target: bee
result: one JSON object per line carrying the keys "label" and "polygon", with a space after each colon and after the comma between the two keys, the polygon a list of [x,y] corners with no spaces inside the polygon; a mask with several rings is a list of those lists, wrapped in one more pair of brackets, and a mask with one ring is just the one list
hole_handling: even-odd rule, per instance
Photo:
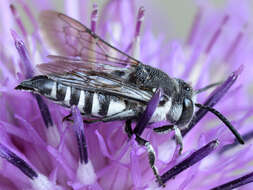
{"label": "bee", "polygon": [[[187,124],[191,121],[196,106],[204,108],[210,111],[214,110],[195,102],[196,91],[187,83],[180,79],[171,77],[159,69],[144,64],[120,50],[114,47],[102,39],[88,28],[79,22],[61,13],[50,11],[45,11],[41,13],[40,18],[42,31],[51,46],[56,50],[58,55],[49,55],[50,61],[46,63],[36,66],[43,74],[24,81],[19,84],[16,89],[29,91],[40,94],[53,101],[65,107],[69,108],[74,105],[78,107],[81,113],[91,122],[106,122],[120,120],[126,121],[126,130],[129,136],[136,135],[137,142],[147,148],[151,167],[159,184],[161,184],[160,176],[155,166],[155,154],[150,143],[144,139],[140,137],[141,131],[131,129],[131,121],[137,121],[146,108],[150,100],[158,89],[163,90],[158,105],[147,123],[152,123],[162,121],[167,121],[172,125],[162,126],[153,130],[157,132],[163,132],[173,129],[178,143],[183,146],[180,130],[187,128]],[[236,136],[240,142],[243,142],[238,132]],[[225,120],[224,116],[218,118]]]}

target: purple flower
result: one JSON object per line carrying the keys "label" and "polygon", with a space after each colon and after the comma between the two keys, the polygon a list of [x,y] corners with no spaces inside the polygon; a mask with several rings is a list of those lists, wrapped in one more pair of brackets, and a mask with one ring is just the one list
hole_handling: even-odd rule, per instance
{"label": "purple flower", "polygon": [[[251,97],[252,93],[252,71],[253,50],[251,33],[253,28],[249,9],[250,5],[248,1],[239,2],[234,0],[229,0],[223,8],[216,8],[207,1],[201,1],[195,2],[198,9],[185,43],[175,40],[167,42],[162,42],[162,38],[153,36],[151,25],[143,26],[143,22],[151,24],[152,20],[144,20],[145,6],[137,9],[134,0],[111,0],[102,7],[95,5],[91,9],[87,2],[80,6],[77,2],[64,1],[65,13],[85,23],[94,32],[113,45],[144,63],[161,69],[170,76],[180,78],[191,83],[194,89],[199,89],[211,83],[225,81],[213,90],[209,90],[198,94],[195,101],[204,105],[200,109],[196,106],[195,115],[188,128],[182,131],[184,148],[182,154],[178,154],[179,149],[173,137],[174,131],[167,134],[156,134],[153,129],[161,126],[167,122],[161,122],[147,125],[163,93],[160,89],[156,91],[137,123],[132,135],[127,135],[124,131],[125,122],[118,122],[87,124],[82,122],[82,117],[78,108],[73,106],[70,111],[38,95],[20,91],[13,89],[24,80],[37,75],[36,65],[47,61],[47,55],[52,54],[52,50],[48,48],[39,31],[39,25],[33,12],[39,12],[44,9],[56,9],[50,1],[34,1],[32,4],[37,11],[32,11],[31,5],[22,0],[0,2],[1,11],[0,74],[0,103],[0,189],[12,190],[17,189],[60,189],[64,190],[73,189],[163,189],[162,184],[157,183],[153,172],[156,168],[162,182],[166,185],[164,189],[218,189],[222,190],[234,188],[249,189],[253,188],[252,179],[253,168],[249,166],[253,158],[251,140],[253,136],[252,126],[250,118],[253,112]],[[214,107],[227,118],[243,137],[246,145],[240,145],[232,134],[217,117],[203,110],[204,106]],[[156,155],[153,171],[149,163],[154,161],[146,156],[152,152],[152,146]],[[63,118],[71,112],[73,122],[62,122]],[[149,142],[144,141],[146,147],[138,144],[138,135]],[[90,15],[86,14],[88,8],[92,10]]]}

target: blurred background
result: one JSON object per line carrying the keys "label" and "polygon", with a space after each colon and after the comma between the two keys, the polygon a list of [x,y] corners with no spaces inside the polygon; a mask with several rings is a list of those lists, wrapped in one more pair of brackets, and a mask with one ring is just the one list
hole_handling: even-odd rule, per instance
{"label": "blurred background", "polygon": [[[137,7],[144,6],[146,11],[145,14],[145,20],[144,25],[149,21],[152,25],[153,30],[155,35],[164,35],[165,39],[171,40],[172,39],[184,40],[189,32],[191,25],[197,10],[196,3],[199,4],[203,3],[203,0],[169,0],[171,1],[158,0],[154,1],[150,0],[136,0]],[[100,9],[108,1],[104,0],[71,0],[67,1],[57,0],[53,0],[49,1],[44,1],[43,4],[50,8],[51,6],[58,11],[62,12],[66,12],[66,9],[70,8],[71,9],[77,8],[76,6],[83,8],[81,9],[87,11],[84,13],[79,13],[82,15],[69,15],[72,17],[77,18],[81,17],[87,25],[89,22],[89,18],[83,18],[83,15],[90,15],[91,10],[94,3],[98,5]],[[226,4],[227,0],[210,0],[209,2],[213,3],[214,6],[221,8]],[[35,6],[34,0],[27,0],[31,7]],[[251,13],[253,13],[253,1],[250,1],[252,10]],[[38,13],[34,12],[40,7],[36,7],[36,9],[32,9],[35,15]],[[239,5],[241,3],[238,1]]]}

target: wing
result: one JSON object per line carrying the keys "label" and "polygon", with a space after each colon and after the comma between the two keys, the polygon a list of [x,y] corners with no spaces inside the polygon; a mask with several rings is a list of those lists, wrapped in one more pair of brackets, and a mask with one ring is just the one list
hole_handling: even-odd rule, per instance
{"label": "wing", "polygon": [[122,67],[114,66],[109,64],[105,64],[101,63],[95,59],[89,61],[81,59],[78,57],[67,57],[61,56],[49,55],[48,58],[52,60],[50,62],[37,65],[37,67],[42,73],[47,75],[54,74],[59,74],[80,72],[89,73],[94,72],[98,73],[103,76],[103,75],[107,75],[107,77],[112,78],[117,78],[117,80],[121,80],[122,82],[127,83],[131,74],[136,72],[136,67],[134,66],[126,67]]}
{"label": "wing", "polygon": [[[112,67],[103,69],[102,71],[98,70],[93,70],[89,67],[85,68],[83,66],[80,70],[80,65],[91,65],[93,64],[81,61],[68,59],[63,59],[61,56],[57,62],[57,57],[54,57],[54,61],[49,63],[39,65],[40,68],[43,68],[44,71],[49,71],[47,76],[56,81],[66,85],[75,87],[80,89],[85,90],[96,92],[100,92],[111,95],[116,96],[124,97],[128,99],[145,103],[149,102],[152,96],[153,92],[141,89],[133,84],[126,82],[120,78],[116,75],[111,74],[111,70],[115,70]],[[60,64],[64,73],[59,73],[55,72],[59,67]],[[124,69],[121,69],[121,72],[124,72]],[[125,69],[125,72],[128,72],[128,69]],[[106,72],[108,69],[110,72]]]}
{"label": "wing", "polygon": [[45,11],[40,14],[39,18],[41,25],[41,30],[43,35],[50,45],[57,51],[58,55],[64,56],[68,56],[79,57],[84,61],[91,62],[96,58],[97,62],[108,65],[113,65],[119,67],[123,67],[131,65],[138,65],[139,61],[135,59],[106,42],[94,33],[88,28],[79,22],[61,13],[53,11]]}
{"label": "wing", "polygon": [[138,88],[135,84],[129,82],[129,75],[136,72],[136,67],[143,64],[128,55],[112,46],[103,40],[86,27],[79,22],[63,14],[52,11],[45,11],[40,14],[40,19],[43,35],[48,42],[57,52],[61,56],[48,56],[52,61],[37,66],[40,71],[55,80],[64,84],[74,86],[83,90],[98,91],[116,96],[120,96],[143,102],[148,102],[154,92]]}

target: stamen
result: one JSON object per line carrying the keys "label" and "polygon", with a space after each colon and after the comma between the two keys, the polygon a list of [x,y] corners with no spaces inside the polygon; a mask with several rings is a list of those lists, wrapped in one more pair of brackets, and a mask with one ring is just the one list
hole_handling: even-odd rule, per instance
{"label": "stamen", "polygon": [[145,11],[144,7],[140,7],[138,13],[136,27],[135,33],[135,37],[140,36],[140,32],[142,23],[144,19],[144,15]]}
{"label": "stamen", "polygon": [[[20,57],[22,64],[25,68],[24,70],[25,74],[24,74],[26,79],[32,77],[34,73],[31,62],[29,56],[28,52],[23,41],[20,39],[18,35],[15,31],[11,30],[11,33],[14,40],[15,45]],[[36,98],[42,117],[44,122],[47,128],[53,126],[53,122],[47,105],[42,98],[38,95],[34,95],[35,99]]]}
{"label": "stamen", "polygon": [[193,153],[187,158],[172,168],[166,172],[161,176],[161,180],[163,183],[164,184],[169,180],[173,178],[180,173],[200,161],[207,156],[213,151],[215,150],[219,143],[218,139],[213,141],[209,142],[209,143]]}
{"label": "stamen", "polygon": [[61,188],[59,186],[55,185],[50,181],[49,180],[47,177],[41,174],[39,174],[38,177],[37,177],[33,180],[32,181],[32,185],[33,189],[40,190],[46,190],[44,189],[51,190],[60,190]]}
{"label": "stamen", "polygon": [[77,178],[82,184],[87,185],[91,185],[96,183],[96,178],[97,180],[96,174],[94,170],[93,166],[90,160],[88,162],[84,164],[80,163],[79,164],[77,171]]}
{"label": "stamen", "polygon": [[49,111],[48,105],[46,104],[40,95],[36,94],[34,94],[34,96],[36,99],[39,106],[42,117],[44,122],[47,127],[52,127],[53,125],[53,123],[50,112]]}
{"label": "stamen", "polygon": [[[65,157],[67,155],[68,157],[71,153],[68,152],[63,155],[62,152],[65,145],[65,136],[64,133],[61,139],[62,141],[60,143],[58,148],[56,149],[52,146],[49,145],[47,148],[48,151],[54,159],[59,165],[60,166],[66,171],[66,176],[71,179],[73,179],[75,177],[75,173],[73,171],[72,167],[68,162]],[[67,131],[66,129],[65,132]]]}
{"label": "stamen", "polygon": [[22,21],[21,20],[19,16],[15,6],[12,4],[10,5],[10,9],[12,13],[19,28],[22,33],[23,36],[26,37],[27,37],[27,33]]}
{"label": "stamen", "polygon": [[141,116],[140,117],[138,121],[134,130],[134,133],[139,136],[141,135],[148,123],[156,109],[158,105],[162,94],[162,90],[158,88],[152,97],[147,106],[145,110]]}
{"label": "stamen", "polygon": [[22,171],[25,175],[31,179],[31,184],[33,188],[39,190],[43,190],[47,189],[48,190],[59,189],[59,187],[55,185],[45,176],[41,174],[35,172],[24,160],[19,157],[14,153],[10,151],[7,147],[0,143],[0,157],[1,157],[7,160],[7,161],[15,166]]}
{"label": "stamen", "polygon": [[77,178],[82,184],[86,185],[90,185],[95,183],[97,177],[92,164],[90,160],[88,160],[88,156],[87,145],[84,132],[84,126],[82,117],[79,110],[76,106],[72,106],[71,111],[72,111],[72,115],[74,122],[73,127],[75,131],[77,139],[77,142],[79,150],[80,156],[80,160],[79,165],[77,169]]}
{"label": "stamen", "polygon": [[227,14],[223,19],[220,25],[214,34],[211,38],[211,39],[208,44],[205,50],[205,53],[208,54],[210,53],[215,43],[218,39],[222,31],[222,29],[228,21],[229,20],[229,16]]}
{"label": "stamen", "polygon": [[140,59],[140,32],[142,23],[144,19],[144,14],[145,10],[144,7],[140,7],[138,12],[136,26],[134,39],[133,44],[133,57],[137,59]]}
{"label": "stamen", "polygon": [[[47,50],[44,46],[44,44],[39,33],[39,25],[36,18],[35,17],[32,12],[30,8],[25,1],[22,0],[18,2],[22,7],[24,12],[27,16],[27,17],[30,21],[31,25],[32,25],[34,30],[33,35],[34,39],[35,39],[42,45],[41,47],[43,51],[46,55],[47,54],[49,53],[46,53],[47,51]],[[44,8],[49,7],[46,9],[50,9],[50,7],[46,1],[43,1],[43,4],[41,1],[41,5],[42,3]]]}
{"label": "stamen", "polygon": [[95,4],[93,4],[93,9],[91,15],[91,28],[92,32],[96,33],[94,32],[96,32],[96,26],[98,18],[98,6]]}
{"label": "stamen", "polygon": [[[203,105],[205,106],[212,107],[217,104],[217,103],[227,92],[235,82],[241,73],[243,69],[243,65],[242,65],[225,80],[223,84],[218,86],[210,95],[204,103]],[[205,114],[209,111],[202,108],[200,108],[196,113],[195,115],[186,129],[182,130],[182,135],[184,136],[200,121],[205,115]]]}
{"label": "stamen", "polygon": [[24,73],[25,71],[25,78],[31,78],[33,75],[34,74],[31,62],[30,61],[29,55],[24,43],[19,37],[17,33],[13,30],[11,30],[11,34],[14,40],[15,46],[18,52],[21,59],[22,63],[25,68]]}
{"label": "stamen", "polygon": [[50,145],[56,148],[57,147],[58,147],[61,141],[61,137],[60,132],[57,127],[58,126],[53,126],[55,127],[51,127],[47,128],[46,132],[47,142]]}
{"label": "stamen", "polygon": [[19,123],[26,128],[26,138],[30,138],[34,144],[38,147],[43,148],[47,146],[47,145],[43,139],[41,138],[39,134],[31,124],[25,119],[17,114],[14,114],[14,118],[17,119],[18,123]]}
{"label": "stamen", "polygon": [[212,190],[229,190],[245,185],[249,183],[253,182],[253,172],[251,173],[250,173],[246,175],[236,179],[227,183],[216,187],[211,189]]}
{"label": "stamen", "polygon": [[186,44],[188,45],[192,45],[193,42],[197,32],[200,22],[201,19],[203,14],[203,10],[199,7],[197,12],[194,18],[193,25],[192,23],[191,30],[187,39],[187,40]]}
{"label": "stamen", "polygon": [[21,5],[28,18],[31,22],[33,25],[35,30],[38,30],[39,28],[38,23],[31,10],[27,4],[27,2],[23,1],[19,1],[19,2]]}
{"label": "stamen", "polygon": [[78,147],[80,155],[80,163],[83,164],[83,163],[86,164],[88,163],[88,154],[86,141],[84,131],[84,126],[82,117],[79,110],[76,106],[72,106],[72,108],[71,109],[74,122],[73,127],[75,131],[77,139]]}
{"label": "stamen", "polygon": [[7,147],[2,144],[0,144],[0,157],[4,158],[5,159],[12,164],[21,170],[25,175],[31,179],[34,179],[38,177],[38,175],[25,161],[20,158],[15,154],[8,149]]}
{"label": "stamen", "polygon": [[227,62],[228,62],[229,58],[233,55],[236,49],[239,45],[239,44],[241,41],[244,35],[244,31],[247,27],[247,24],[245,24],[242,31],[239,32],[236,37],[234,41],[227,52],[224,58],[224,61]]}

